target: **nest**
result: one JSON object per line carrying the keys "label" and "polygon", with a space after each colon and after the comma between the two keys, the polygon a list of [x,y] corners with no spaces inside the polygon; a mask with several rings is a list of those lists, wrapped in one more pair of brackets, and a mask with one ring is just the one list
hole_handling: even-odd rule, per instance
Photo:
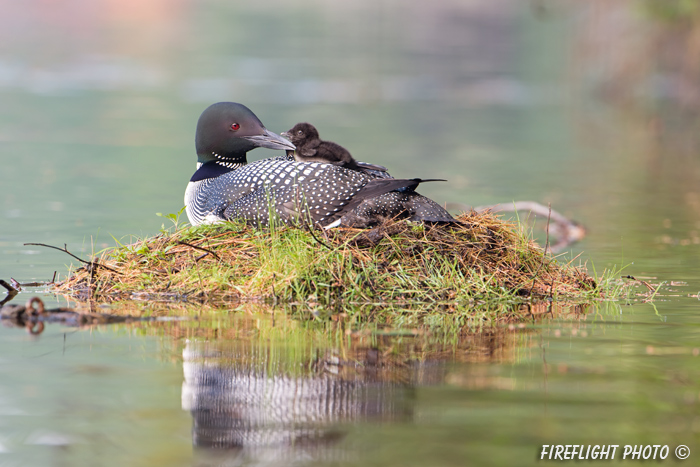
{"label": "nest", "polygon": [[56,291],[75,297],[107,300],[128,298],[215,301],[262,299],[291,302],[300,301],[372,303],[406,301],[456,302],[468,300],[563,298],[567,299],[588,298],[600,294],[595,280],[579,267],[561,263],[548,254],[520,229],[489,213],[470,212],[460,216],[457,223],[449,225],[416,224],[403,221],[390,221],[370,230],[334,229],[327,231],[290,227],[263,230],[237,223],[182,229],[107,250],[86,267],[74,271],[68,279],[56,285]]}

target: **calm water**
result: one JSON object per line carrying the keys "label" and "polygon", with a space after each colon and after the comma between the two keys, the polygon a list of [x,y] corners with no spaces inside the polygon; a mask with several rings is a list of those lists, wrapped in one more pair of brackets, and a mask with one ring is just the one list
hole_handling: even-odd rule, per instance
{"label": "calm water", "polygon": [[[69,256],[23,243],[38,242],[61,246],[85,257],[131,235],[154,235],[164,222],[155,214],[177,212],[194,165],[193,131],[200,112],[212,102],[235,99],[251,107],[271,131],[282,132],[301,120],[317,124],[323,137],[347,146],[357,158],[388,166],[396,177],[447,178],[449,183],[427,185],[420,191],[440,202],[479,205],[527,199],[547,204],[587,226],[590,234],[565,257],[581,254],[591,272],[624,263],[627,273],[664,285],[653,304],[633,295],[628,302],[555,309],[519,327],[477,327],[467,318],[481,311],[468,309],[424,322],[419,309],[383,310],[388,319],[374,323],[372,310],[345,309],[347,316],[330,320],[326,311],[244,306],[232,311],[141,305],[134,312],[199,318],[82,329],[50,325],[38,338],[16,328],[0,327],[0,465],[486,465],[535,464],[543,444],[606,444],[629,445],[670,445],[669,464],[677,444],[688,445],[694,463],[700,446],[700,323],[697,294],[700,290],[700,157],[681,132],[668,135],[651,99],[638,108],[613,106],[594,91],[604,59],[578,52],[595,32],[581,18],[589,14],[585,7],[558,8],[544,14],[525,2],[351,2],[248,3],[215,1],[78,2],[1,2],[0,27],[0,279],[49,280],[55,272],[66,275]],[[66,303],[65,299],[42,295],[50,306]],[[275,155],[259,148],[250,159]],[[29,288],[17,301],[43,290]]]}

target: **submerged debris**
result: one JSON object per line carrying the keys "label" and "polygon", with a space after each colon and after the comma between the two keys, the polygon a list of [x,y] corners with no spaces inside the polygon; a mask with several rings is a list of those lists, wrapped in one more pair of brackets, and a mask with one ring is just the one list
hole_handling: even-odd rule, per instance
{"label": "submerged debris", "polygon": [[23,305],[8,304],[0,307],[0,318],[4,323],[26,328],[30,334],[40,334],[44,329],[44,323],[55,322],[73,326],[80,326],[129,322],[142,319],[133,317],[91,312],[86,313],[77,311],[73,308],[61,307],[49,309],[45,308],[43,301],[37,297],[32,297]]}
{"label": "submerged debris", "polygon": [[42,300],[38,297],[32,297],[23,305],[10,304],[6,305],[0,305],[0,321],[5,325],[26,328],[29,333],[34,335],[41,334],[45,328],[45,323],[56,323],[68,326],[83,327],[107,324],[162,321],[180,321],[190,319],[185,317],[155,316],[145,316],[121,315],[82,310],[68,307],[46,308]]}
{"label": "submerged debris", "polygon": [[270,299],[276,301],[315,301],[329,303],[336,301],[363,303],[390,301],[433,301],[446,302],[518,298],[590,298],[601,293],[595,280],[581,268],[559,262],[537,245],[523,232],[491,214],[471,212],[458,217],[458,224],[448,225],[413,224],[405,221],[389,222],[370,230],[338,229],[323,231],[286,227],[263,230],[236,223],[182,229],[104,251],[99,259],[102,268],[81,268],[55,287],[56,291],[81,298],[103,299],[132,298],[140,294],[165,299],[194,299],[202,301],[218,301],[248,299]]}

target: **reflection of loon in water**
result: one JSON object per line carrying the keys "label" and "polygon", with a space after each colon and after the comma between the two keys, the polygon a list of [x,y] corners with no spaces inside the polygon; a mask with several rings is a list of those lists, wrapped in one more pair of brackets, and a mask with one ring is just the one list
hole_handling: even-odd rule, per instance
{"label": "reflection of loon in water", "polygon": [[363,370],[350,377],[342,377],[334,374],[320,362],[313,364],[284,361],[268,349],[261,351],[260,347],[236,346],[203,342],[188,342],[183,352],[185,380],[182,391],[182,407],[193,415],[193,444],[198,447],[221,448],[238,448],[253,454],[258,450],[273,450],[279,455],[287,456],[292,447],[321,448],[342,437],[338,424],[361,421],[395,421],[411,418],[412,385],[393,382],[381,382],[372,368],[373,351],[368,351],[369,358],[362,364]]}

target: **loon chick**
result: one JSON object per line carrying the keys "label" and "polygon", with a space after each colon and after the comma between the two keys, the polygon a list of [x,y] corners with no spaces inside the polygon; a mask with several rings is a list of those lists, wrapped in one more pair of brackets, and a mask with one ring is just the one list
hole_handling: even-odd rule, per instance
{"label": "loon chick", "polygon": [[[399,179],[374,177],[365,173],[330,164],[290,161],[284,156],[247,163],[247,152],[257,147],[286,150],[296,149],[292,143],[267,130],[254,113],[242,104],[227,102],[212,104],[203,112],[197,124],[195,143],[198,161],[196,171],[190,180],[185,193],[186,211],[191,224],[196,225],[240,218],[255,225],[268,225],[272,214],[287,224],[302,219],[326,226],[341,224],[351,226],[356,218],[366,223],[366,217],[376,211],[383,217],[400,217],[407,209],[396,202],[394,190],[401,189],[415,195],[414,190],[423,179]],[[428,199],[452,220],[451,216],[433,202]],[[389,197],[383,205],[381,199],[388,194]],[[363,208],[365,201],[372,203]],[[353,214],[358,207],[358,215]]]}
{"label": "loon chick", "polygon": [[347,149],[334,142],[321,140],[317,129],[312,125],[308,123],[298,123],[291,129],[286,132],[281,133],[281,136],[288,137],[292,143],[297,147],[293,154],[296,161],[301,162],[317,162],[337,165],[348,169],[370,173],[369,171],[387,172],[386,168],[382,166],[356,161]]}

